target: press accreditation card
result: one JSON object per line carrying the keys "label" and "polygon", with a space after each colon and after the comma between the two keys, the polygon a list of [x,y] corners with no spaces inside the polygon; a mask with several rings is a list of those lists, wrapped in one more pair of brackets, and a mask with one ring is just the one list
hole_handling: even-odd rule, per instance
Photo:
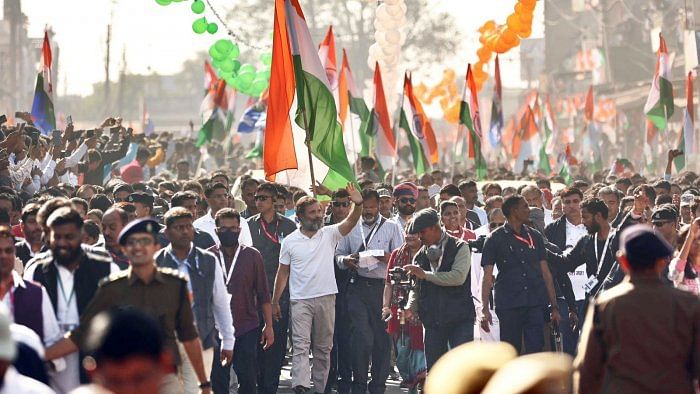
{"label": "press accreditation card", "polygon": [[584,286],[586,292],[589,293],[590,293],[593,288],[598,284],[598,282],[597,278],[593,275],[591,275]]}

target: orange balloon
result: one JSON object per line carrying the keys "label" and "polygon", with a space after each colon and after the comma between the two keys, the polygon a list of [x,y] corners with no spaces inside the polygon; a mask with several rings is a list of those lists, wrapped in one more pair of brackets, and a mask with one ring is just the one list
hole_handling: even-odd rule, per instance
{"label": "orange balloon", "polygon": [[494,35],[489,36],[486,41],[486,47],[492,51],[495,51],[497,42],[499,37],[497,35],[493,34]]}
{"label": "orange balloon", "polygon": [[479,41],[482,45],[486,43],[487,36],[486,35],[482,33],[479,38]]}
{"label": "orange balloon", "polygon": [[522,23],[518,15],[514,14],[511,14],[507,19],[507,26],[511,29],[517,31],[521,31],[522,27]]}
{"label": "orange balloon", "polygon": [[487,48],[483,47],[482,47],[477,50],[477,55],[479,59],[480,60],[485,62],[486,61],[490,60],[492,52]]}
{"label": "orange balloon", "polygon": [[518,15],[523,25],[531,25],[532,23],[533,18],[533,14],[531,13],[522,13]]}
{"label": "orange balloon", "polygon": [[522,38],[527,38],[531,36],[532,32],[532,31],[531,27],[528,27],[527,29],[520,32],[519,35]]}
{"label": "orange balloon", "polygon": [[482,84],[488,79],[488,74],[484,73],[478,74],[475,73],[474,75],[474,79],[477,85]]}
{"label": "orange balloon", "polygon": [[519,2],[514,6],[514,10],[516,14],[521,14],[525,12],[523,5]]}
{"label": "orange balloon", "polygon": [[507,44],[511,46],[513,46],[518,38],[517,34],[518,33],[508,28],[503,31],[502,36],[501,36],[503,41]]}
{"label": "orange balloon", "polygon": [[523,6],[524,10],[530,11],[530,12],[535,9],[536,4],[536,0],[520,0],[520,2]]}
{"label": "orange balloon", "polygon": [[511,46],[509,45],[504,41],[502,36],[500,36],[498,42],[497,40],[495,52],[502,54],[506,52],[510,49],[511,49]]}
{"label": "orange balloon", "polygon": [[491,20],[489,20],[482,25],[478,31],[482,33],[487,32],[485,31],[493,30],[496,26],[496,25],[495,21]]}

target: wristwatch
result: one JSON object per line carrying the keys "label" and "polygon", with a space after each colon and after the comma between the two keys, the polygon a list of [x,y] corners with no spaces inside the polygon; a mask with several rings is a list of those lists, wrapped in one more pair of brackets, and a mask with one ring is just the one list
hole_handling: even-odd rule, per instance
{"label": "wristwatch", "polygon": [[212,388],[212,384],[211,381],[207,381],[203,383],[201,383],[198,385],[199,389],[210,389]]}

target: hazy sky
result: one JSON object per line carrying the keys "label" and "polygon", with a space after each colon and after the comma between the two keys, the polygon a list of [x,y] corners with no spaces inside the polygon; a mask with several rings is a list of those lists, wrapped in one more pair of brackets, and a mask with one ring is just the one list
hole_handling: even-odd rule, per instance
{"label": "hazy sky", "polygon": [[[59,93],[88,95],[92,92],[92,83],[104,80],[104,63],[107,24],[112,20],[112,48],[111,75],[113,80],[117,78],[121,64],[122,50],[126,49],[127,69],[133,73],[147,73],[154,71],[163,74],[174,73],[180,70],[183,61],[194,56],[197,51],[206,50],[214,40],[209,34],[197,35],[193,33],[190,26],[195,17],[189,9],[190,1],[174,3],[166,7],[160,6],[153,0],[23,0],[23,12],[28,16],[30,35],[40,37],[45,25],[51,26],[55,34],[54,39],[61,48],[60,58]],[[475,51],[479,45],[476,30],[485,20],[494,19],[501,24],[511,12],[516,0],[431,0],[436,10],[447,10],[457,18],[463,39],[462,48],[452,59],[443,59],[444,66],[452,67],[459,73],[463,73],[467,63],[476,61]],[[505,57],[512,60],[502,63],[503,81],[506,86],[519,83],[519,65],[517,51]],[[539,1],[533,28],[533,37],[542,37],[542,5]],[[236,4],[230,0],[211,0],[212,4],[224,14]],[[206,15],[209,20],[215,19],[208,9]],[[225,37],[220,25],[218,36]],[[412,0],[406,0],[409,7]]]}

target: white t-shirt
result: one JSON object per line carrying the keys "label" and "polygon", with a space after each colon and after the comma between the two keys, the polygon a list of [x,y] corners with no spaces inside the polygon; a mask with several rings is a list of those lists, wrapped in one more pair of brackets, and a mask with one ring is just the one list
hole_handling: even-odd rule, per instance
{"label": "white t-shirt", "polygon": [[[568,275],[571,281],[574,294],[577,302],[585,299],[585,284],[587,281],[586,264],[582,264],[576,268],[574,272],[569,272]],[[566,249],[570,250],[578,243],[579,239],[588,234],[584,224],[574,225],[566,219]]]}
{"label": "white t-shirt", "polygon": [[282,240],[279,260],[281,264],[290,266],[289,290],[291,300],[309,299],[338,293],[335,277],[334,266],[334,257],[336,246],[343,236],[339,230],[339,225],[330,225],[322,228],[310,238],[306,236],[298,229]]}

